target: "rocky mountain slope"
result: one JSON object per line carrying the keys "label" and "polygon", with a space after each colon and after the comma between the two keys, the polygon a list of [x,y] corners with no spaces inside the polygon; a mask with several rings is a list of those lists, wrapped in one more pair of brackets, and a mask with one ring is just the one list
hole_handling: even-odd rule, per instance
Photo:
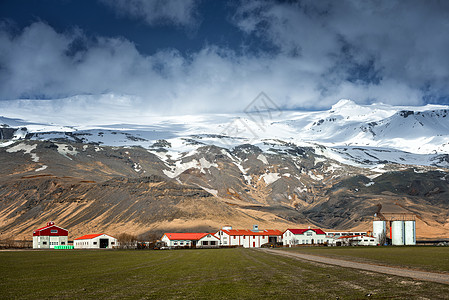
{"label": "rocky mountain slope", "polygon": [[[312,112],[249,112],[240,116],[214,115],[134,119],[134,123],[121,123],[95,124],[99,119],[77,123],[69,117],[53,125],[44,114],[51,114],[50,106],[43,115],[33,116],[24,108],[26,101],[10,103],[2,108],[6,115],[1,118],[0,139],[0,231],[3,238],[10,235],[29,238],[31,230],[51,220],[69,229],[74,237],[80,234],[104,231],[114,234],[125,232],[140,234],[149,231],[182,230],[215,230],[228,223],[236,227],[248,227],[254,224],[281,229],[294,226],[318,226],[328,229],[370,229],[372,216],[380,208],[395,207],[417,214],[417,237],[447,237],[449,232],[448,167],[449,124],[446,107],[393,107],[381,104],[362,106],[343,99],[328,111]],[[128,122],[128,115],[120,118]]]}

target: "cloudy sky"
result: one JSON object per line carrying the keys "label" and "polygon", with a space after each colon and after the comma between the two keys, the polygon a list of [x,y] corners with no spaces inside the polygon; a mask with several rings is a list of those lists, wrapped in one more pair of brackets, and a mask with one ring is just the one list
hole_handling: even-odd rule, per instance
{"label": "cloudy sky", "polygon": [[80,95],[89,95],[89,101],[95,101],[97,95],[114,94],[132,99],[140,109],[164,113],[227,112],[242,111],[262,90],[281,107],[287,109],[326,109],[342,98],[351,99],[361,104],[380,102],[392,104],[418,105],[428,103],[449,104],[449,1],[397,1],[391,0],[355,1],[225,1],[203,0],[1,0],[0,5],[0,100],[23,99],[56,99]]}

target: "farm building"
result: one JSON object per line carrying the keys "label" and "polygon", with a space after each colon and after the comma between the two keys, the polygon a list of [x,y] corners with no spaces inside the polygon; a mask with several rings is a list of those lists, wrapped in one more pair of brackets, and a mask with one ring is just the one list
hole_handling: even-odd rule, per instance
{"label": "farm building", "polygon": [[223,246],[241,246],[247,248],[255,248],[260,247],[264,244],[268,243],[272,243],[274,244],[280,242],[282,237],[282,232],[278,230],[259,230],[257,225],[254,225],[252,230],[239,230],[233,229],[229,226],[224,227],[214,235],[220,239],[220,244]]}
{"label": "farm building", "polygon": [[345,236],[341,236],[330,241],[328,245],[335,246],[374,246],[378,245],[377,239],[375,237],[364,235],[349,235]]}
{"label": "farm building", "polygon": [[46,226],[33,231],[33,248],[38,249],[46,249],[54,248],[55,246],[68,245],[68,230],[55,225],[54,222],[48,222]]}
{"label": "farm building", "polygon": [[323,244],[329,242],[324,231],[320,229],[315,229],[309,228],[307,229],[288,229],[282,234],[283,246],[292,246],[304,244]]}
{"label": "farm building", "polygon": [[74,242],[74,248],[77,249],[87,249],[114,248],[118,246],[118,244],[117,239],[109,235],[102,233],[98,234],[91,234],[85,235],[75,239]]}
{"label": "farm building", "polygon": [[166,233],[162,236],[161,241],[163,242],[170,248],[182,247],[199,248],[217,248],[220,246],[219,239],[210,233]]}
{"label": "farm building", "polygon": [[334,231],[330,232],[326,231],[326,234],[328,238],[333,238],[337,239],[337,238],[342,236],[357,235],[365,235],[368,233],[365,231]]}

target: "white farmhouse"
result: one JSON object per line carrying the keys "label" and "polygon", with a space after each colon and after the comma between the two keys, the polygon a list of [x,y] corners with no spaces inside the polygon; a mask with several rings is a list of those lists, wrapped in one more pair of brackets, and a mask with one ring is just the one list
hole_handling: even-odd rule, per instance
{"label": "white farmhouse", "polygon": [[319,229],[313,229],[310,228],[306,229],[287,229],[282,235],[283,246],[290,246],[288,247],[304,244],[323,244],[328,242],[328,239],[326,238],[326,234],[323,230]]}
{"label": "white farmhouse", "polygon": [[38,249],[46,249],[55,248],[55,246],[61,246],[68,245],[68,230],[55,225],[55,223],[51,221],[52,222],[48,222],[46,226],[33,231],[33,248]]}
{"label": "white farmhouse", "polygon": [[118,246],[118,243],[116,238],[106,234],[102,233],[100,234],[91,234],[85,235],[75,239],[74,242],[74,248],[77,249],[87,249],[114,248]]}
{"label": "white farmhouse", "polygon": [[256,248],[260,247],[264,244],[269,243],[277,243],[281,241],[282,232],[278,230],[259,230],[257,225],[254,225],[253,230],[242,230],[232,229],[232,227],[224,227],[214,235],[219,238],[221,246],[235,247],[239,246],[247,248]]}
{"label": "white farmhouse", "polygon": [[211,233],[166,233],[162,236],[161,241],[163,242],[170,248],[182,247],[197,248],[217,248],[220,246],[219,239]]}

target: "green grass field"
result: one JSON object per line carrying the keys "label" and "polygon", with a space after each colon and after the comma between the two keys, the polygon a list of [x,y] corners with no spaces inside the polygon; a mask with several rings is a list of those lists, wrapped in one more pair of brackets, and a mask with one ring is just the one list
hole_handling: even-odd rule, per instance
{"label": "green grass field", "polygon": [[2,299],[18,298],[22,299],[65,298],[77,299],[92,298],[136,298],[140,299],[175,298],[204,299],[208,298],[229,299],[256,299],[260,298],[297,299],[309,298],[314,299],[360,299],[371,293],[373,298],[384,298],[388,297],[409,299],[423,297],[432,299],[445,298],[449,295],[449,285],[415,281],[411,279],[311,263],[249,249],[213,249],[209,250],[131,251],[97,251],[57,250],[49,251],[18,251],[0,252],[0,294]]}
{"label": "green grass field", "polygon": [[409,246],[404,247],[399,247],[306,247],[282,248],[282,250],[295,251],[306,254],[311,254],[336,258],[354,261],[394,266],[430,271],[443,272],[449,272],[449,247],[417,246]]}

